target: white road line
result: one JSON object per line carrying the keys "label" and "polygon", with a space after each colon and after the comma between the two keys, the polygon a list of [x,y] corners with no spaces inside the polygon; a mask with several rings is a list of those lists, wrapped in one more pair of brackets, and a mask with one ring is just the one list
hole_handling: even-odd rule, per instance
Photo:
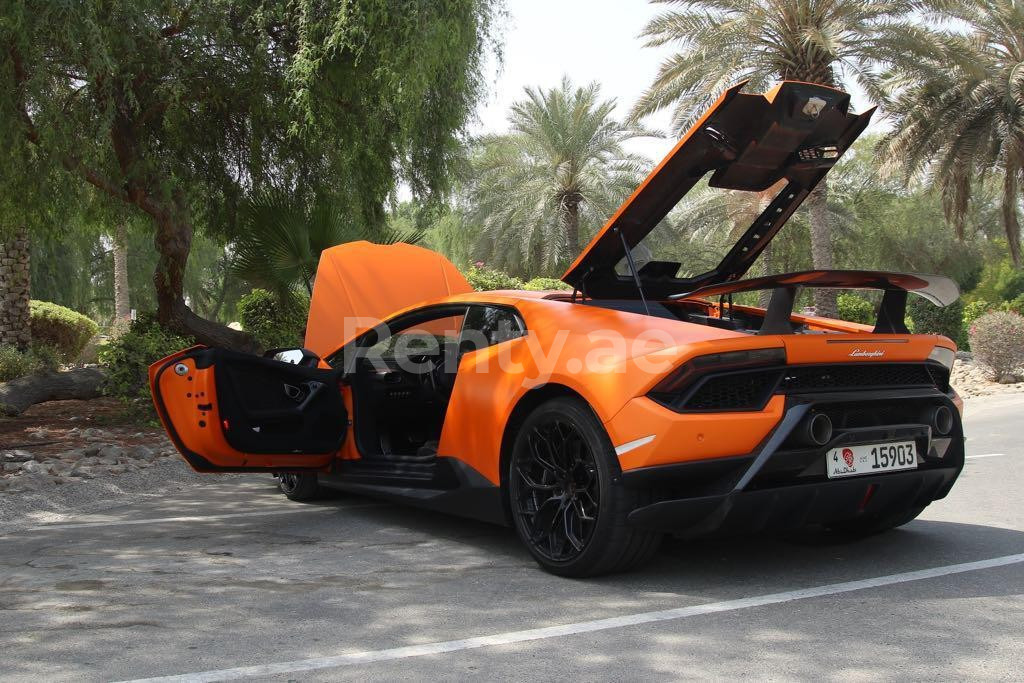
{"label": "white road line", "polygon": [[381,507],[383,503],[369,503],[355,505],[322,507],[314,507],[310,506],[295,508],[284,508],[277,510],[243,512],[215,515],[185,516],[129,520],[114,520],[90,522],[55,523],[39,525],[26,530],[30,531],[42,531],[58,529],[69,529],[99,527],[141,525],[149,524],[183,522],[198,522],[217,521],[226,519],[267,516],[306,512],[317,512],[346,510],[371,507]]}
{"label": "white road line", "polygon": [[778,604],[798,600],[821,597],[1015,564],[1024,562],[1024,553],[978,561],[944,566],[752,597],[547,627],[381,650],[358,652],[325,657],[207,671],[187,674],[139,679],[128,683],[200,683],[279,675],[357,665],[541,640],[699,616]]}
{"label": "white road line", "polygon": [[988,454],[982,454],[966,456],[967,459],[983,458],[1003,456],[1006,455],[1003,453],[992,453]]}

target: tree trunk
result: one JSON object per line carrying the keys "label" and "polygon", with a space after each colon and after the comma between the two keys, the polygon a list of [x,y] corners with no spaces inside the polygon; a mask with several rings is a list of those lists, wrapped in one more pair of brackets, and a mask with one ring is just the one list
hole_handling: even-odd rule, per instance
{"label": "tree trunk", "polygon": [[566,202],[565,223],[566,243],[570,262],[579,255],[580,250],[579,227],[579,202],[576,200],[570,200]]}
{"label": "tree trunk", "polygon": [[[823,179],[807,199],[810,213],[811,243],[812,264],[815,269],[826,270],[833,268],[833,249],[831,228],[827,205],[827,182]],[[837,315],[836,291],[832,289],[815,289],[814,294],[814,303],[817,315],[827,317],[833,317]]]}
{"label": "tree trunk", "polygon": [[0,242],[0,345],[9,345],[23,350],[27,349],[31,341],[30,322],[30,244],[27,229],[23,226],[15,229],[10,238]]}
{"label": "tree trunk", "polygon": [[162,211],[153,216],[156,229],[155,236],[155,246],[159,256],[153,278],[158,306],[157,319],[163,326],[182,334],[194,337],[201,344],[255,353],[261,350],[249,334],[203,318],[194,313],[185,303],[183,289],[184,273],[191,245],[192,227],[180,202],[175,202],[172,210]]}
{"label": "tree trunk", "polygon": [[1014,266],[1019,268],[1021,264],[1020,228],[1017,214],[1018,188],[1017,178],[1018,168],[1012,164],[1008,164],[1004,177],[1004,186],[1001,207],[1004,230],[1006,235],[1011,259]]}
{"label": "tree trunk", "polygon": [[116,225],[113,243],[115,318],[118,322],[129,320],[131,316],[127,264],[126,231],[125,223],[121,221]]}
{"label": "tree trunk", "polygon": [[18,415],[32,405],[48,401],[73,399],[86,400],[100,397],[100,386],[106,374],[98,368],[79,368],[64,372],[50,372],[25,376],[5,383],[0,383],[0,415],[12,416]]}

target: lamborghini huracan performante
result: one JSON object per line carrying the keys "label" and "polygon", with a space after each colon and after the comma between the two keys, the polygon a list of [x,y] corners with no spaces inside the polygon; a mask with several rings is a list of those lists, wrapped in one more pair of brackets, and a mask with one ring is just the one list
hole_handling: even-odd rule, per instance
{"label": "lamborghini huracan performante", "polygon": [[[742,279],[779,230],[868,124],[871,113],[851,114],[848,94],[822,86],[786,81],[764,95],[726,91],[600,230],[562,277],[573,291],[473,291],[458,270],[442,256],[417,246],[352,243],[327,249],[319,262],[303,349],[271,350],[264,358],[216,348],[191,347],[150,367],[152,393],[163,424],[186,461],[198,472],[273,472],[289,499],[307,500],[326,487],[373,495],[512,526],[538,564],[557,575],[586,576],[625,570],[651,557],[664,535],[693,536],[816,526],[853,538],[905,524],[950,490],[964,463],[961,402],[949,382],[956,346],[946,337],[909,333],[904,323],[908,293],[947,306],[960,295],[954,282],[942,276],[865,271],[811,271]],[[671,211],[700,182],[699,192],[725,191],[763,208],[748,226],[730,226],[728,244],[680,236]],[[877,321],[863,326],[795,312],[801,293],[816,288],[875,290]]]}

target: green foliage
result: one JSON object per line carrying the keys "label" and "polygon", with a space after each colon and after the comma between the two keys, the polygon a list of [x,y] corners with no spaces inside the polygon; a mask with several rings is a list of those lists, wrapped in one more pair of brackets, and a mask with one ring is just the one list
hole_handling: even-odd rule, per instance
{"label": "green foliage", "polygon": [[57,352],[62,362],[69,363],[76,359],[89,341],[98,331],[98,326],[89,318],[71,309],[48,302],[33,300],[30,303],[31,312],[31,332],[33,341],[53,347]]}
{"label": "green foliage", "polygon": [[998,306],[988,301],[977,299],[968,302],[964,304],[962,316],[962,322],[961,339],[966,349],[969,349],[970,338],[969,331],[974,322],[983,315],[999,308]]}
{"label": "green foliage", "polygon": [[[969,291],[977,285],[983,264],[984,255],[977,243],[960,241],[945,224],[942,195],[928,186],[914,185],[905,188],[899,180],[879,174],[873,150],[879,139],[870,137],[857,142],[829,177],[829,199],[836,236],[836,266],[841,268],[903,271],[946,274],[956,280],[962,291]],[[967,215],[968,225],[979,226],[993,222],[992,206],[979,201]],[[794,226],[786,225],[783,235]]]}
{"label": "green foliage", "polygon": [[895,124],[879,149],[879,156],[902,170],[905,178],[924,173],[943,195],[945,212],[960,237],[967,234],[964,218],[984,177],[993,176],[999,183],[1000,217],[1012,263],[1021,266],[1018,206],[1020,198],[1019,182],[1023,162],[1020,130],[1024,128],[1019,49],[1020,37],[1024,32],[1024,14],[1017,3],[994,0],[972,0],[968,2],[929,2],[931,27],[907,29],[927,44],[892,77],[894,95],[884,103]]}
{"label": "green foliage", "polygon": [[1002,310],[1013,312],[1024,316],[1024,294],[1022,294],[1011,300],[1013,301],[1005,302],[1002,306]]}
{"label": "green foliage", "polygon": [[284,302],[269,291],[262,289],[254,289],[249,294],[242,296],[238,304],[238,316],[244,330],[250,332],[262,349],[302,347],[309,301],[298,297],[290,297]]}
{"label": "green foliage", "polygon": [[59,365],[56,351],[52,348],[42,344],[33,344],[28,351],[22,351],[10,346],[0,346],[0,382],[4,382],[33,373],[57,369]]}
{"label": "green foliage", "polygon": [[143,315],[131,323],[127,331],[119,337],[104,345],[99,352],[99,361],[106,367],[107,377],[103,388],[105,394],[119,398],[124,402],[131,415],[143,419],[153,419],[152,401],[148,384],[148,367],[155,361],[194,344],[193,339],[165,331],[151,315]]}
{"label": "green foliage", "polygon": [[467,269],[473,262],[473,254],[479,239],[482,228],[478,223],[471,222],[466,219],[463,211],[450,210],[429,221],[424,238],[425,244],[428,248],[443,254],[460,269]]}
{"label": "green foliage", "polygon": [[831,84],[839,74],[855,75],[859,84],[873,96],[877,93],[877,70],[872,68],[874,61],[890,62],[913,50],[911,40],[891,41],[892,27],[915,7],[911,2],[882,2],[874,0],[835,0],[826,6],[794,0],[698,0],[692,2],[657,0],[672,7],[654,17],[642,31],[648,47],[672,46],[679,50],[664,59],[653,84],[640,98],[632,111],[635,119],[672,106],[674,130],[682,132],[730,85],[749,80],[748,93],[768,90],[776,81],[784,79]]}
{"label": "green foliage", "polygon": [[991,301],[999,302],[1012,300],[1024,293],[1024,270],[1015,268],[1007,258],[996,262],[987,264],[982,272],[980,281],[972,293],[974,297]]}
{"label": "green foliage", "polygon": [[258,192],[246,200],[242,213],[242,230],[236,242],[234,268],[235,273],[249,283],[271,291],[282,301],[287,301],[299,291],[310,297],[321,253],[332,246],[359,239],[365,239],[381,244],[390,244],[398,242],[417,243],[423,234],[412,226],[403,229],[367,228],[356,223],[342,205],[330,198],[315,198],[308,203],[290,193],[278,190]]}
{"label": "green foliage", "polygon": [[527,281],[522,288],[526,290],[535,291],[560,290],[568,290],[572,288],[569,285],[557,278],[538,277]]}
{"label": "green foliage", "polygon": [[464,275],[471,286],[478,291],[507,290],[523,290],[526,284],[519,278],[495,269],[474,265]]}
{"label": "green foliage", "polygon": [[969,331],[971,348],[977,359],[992,370],[993,378],[1000,382],[1014,381],[1014,373],[1024,368],[1024,317],[1016,313],[1004,311],[998,311],[984,314],[974,322]]}
{"label": "green foliage", "polygon": [[[147,0],[52,2],[9,0],[0,4],[0,217],[12,206],[20,217],[51,212],[50,197],[93,187],[115,206],[145,215],[160,238],[156,240],[159,309],[168,318],[185,297],[183,274],[193,233],[230,239],[238,235],[238,208],[247,191],[274,183],[312,196],[317,190],[335,192],[354,225],[373,227],[384,222],[383,205],[400,183],[416,197],[440,197],[449,191],[467,122],[486,89],[485,67],[496,48],[492,26],[502,0],[261,0],[238,0],[188,3]],[[215,296],[211,310],[224,303]]]}
{"label": "green foliage", "polygon": [[626,152],[622,144],[634,138],[656,134],[646,129],[614,119],[615,101],[601,98],[598,83],[576,88],[566,77],[559,86],[548,90],[527,88],[523,99],[513,104],[509,119],[511,133],[484,137],[472,152],[468,221],[482,228],[475,256],[495,266],[524,277],[555,274],[577,256],[587,237],[595,232],[642,179],[651,163],[644,157]]}
{"label": "green foliage", "polygon": [[955,343],[959,344],[962,338],[963,302],[959,300],[945,307],[936,306],[921,297],[911,296],[908,302],[908,310],[909,316],[913,322],[913,330],[915,334],[937,334],[945,336]]}
{"label": "green foliage", "polygon": [[852,322],[864,324],[873,324],[875,321],[875,306],[870,302],[860,296],[850,293],[842,293],[837,297],[838,313],[840,319]]}

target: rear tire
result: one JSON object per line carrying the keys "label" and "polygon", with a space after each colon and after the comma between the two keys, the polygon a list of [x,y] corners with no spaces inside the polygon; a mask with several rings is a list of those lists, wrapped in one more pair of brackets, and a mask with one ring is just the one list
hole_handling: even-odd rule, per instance
{"label": "rear tire", "polygon": [[282,473],[277,475],[279,489],[288,499],[299,502],[304,502],[316,499],[321,493],[316,473]]}
{"label": "rear tire", "polygon": [[919,516],[927,506],[921,506],[902,510],[882,516],[868,516],[850,520],[846,520],[830,524],[829,528],[853,539],[869,537],[909,523]]}
{"label": "rear tire", "polygon": [[586,577],[626,571],[646,562],[656,553],[662,537],[661,533],[631,527],[626,520],[629,512],[648,501],[649,493],[625,488],[619,480],[621,472],[618,461],[604,428],[586,403],[575,398],[556,398],[543,403],[527,416],[517,432],[506,474],[513,522],[519,537],[540,566],[550,573],[570,577]]}

